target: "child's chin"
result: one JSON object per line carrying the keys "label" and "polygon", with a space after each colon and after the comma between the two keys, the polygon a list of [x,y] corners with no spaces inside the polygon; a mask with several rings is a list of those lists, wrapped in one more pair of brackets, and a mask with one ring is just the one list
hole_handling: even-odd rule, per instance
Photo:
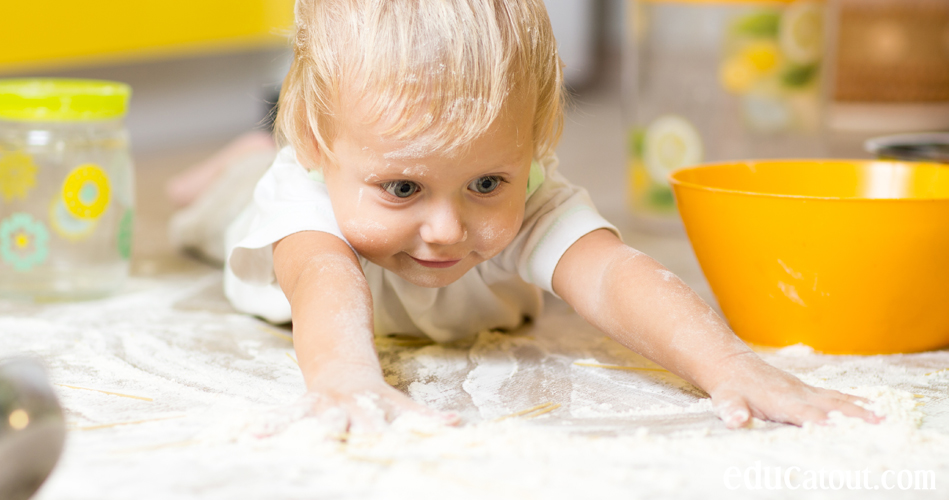
{"label": "child's chin", "polygon": [[459,269],[433,269],[401,271],[396,273],[403,279],[417,286],[429,288],[439,288],[444,287],[458,280],[464,273]]}

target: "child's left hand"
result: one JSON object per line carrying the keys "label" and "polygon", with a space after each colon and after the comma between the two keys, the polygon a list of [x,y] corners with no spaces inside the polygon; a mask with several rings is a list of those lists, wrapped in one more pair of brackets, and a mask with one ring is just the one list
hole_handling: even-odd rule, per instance
{"label": "child's left hand", "polygon": [[883,418],[856,404],[860,402],[867,403],[865,399],[832,390],[810,386],[788,373],[769,365],[752,352],[732,357],[730,364],[720,367],[724,372],[720,382],[707,389],[719,416],[729,428],[738,428],[750,424],[751,417],[802,426],[804,422],[826,422],[829,412],[838,411],[847,416],[859,418],[871,423],[879,423]]}
{"label": "child's left hand", "polygon": [[882,419],[856,404],[864,399],[810,386],[793,376],[767,364],[734,334],[723,320],[701,298],[676,276],[651,258],[622,244],[616,236],[606,230],[597,230],[583,237],[567,250],[556,268],[553,279],[554,290],[588,321],[617,341],[668,369],[711,395],[716,408],[728,427],[737,428],[747,424],[752,417],[798,425],[808,421],[824,422],[832,410],[874,423]]}

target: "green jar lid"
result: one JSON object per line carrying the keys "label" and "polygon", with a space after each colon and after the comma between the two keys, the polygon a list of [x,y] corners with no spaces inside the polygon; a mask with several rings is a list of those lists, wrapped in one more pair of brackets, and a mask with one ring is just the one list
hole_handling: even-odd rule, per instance
{"label": "green jar lid", "polygon": [[120,118],[126,114],[128,100],[131,94],[131,88],[126,84],[109,81],[73,79],[1,79],[0,84],[0,119],[24,121],[79,121],[100,120]]}

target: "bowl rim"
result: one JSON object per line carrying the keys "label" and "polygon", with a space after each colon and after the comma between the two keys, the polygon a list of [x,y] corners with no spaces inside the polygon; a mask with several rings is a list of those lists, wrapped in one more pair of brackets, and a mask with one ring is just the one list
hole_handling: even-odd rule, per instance
{"label": "bowl rim", "polygon": [[920,166],[949,169],[949,164],[934,162],[874,159],[822,158],[805,158],[799,159],[777,158],[760,158],[762,159],[737,160],[710,162],[679,168],[669,173],[667,179],[671,187],[689,188],[701,191],[726,193],[756,197],[788,199],[839,201],[856,202],[885,202],[892,203],[945,202],[949,203],[949,197],[913,198],[878,198],[798,195],[760,192],[713,187],[697,183],[680,180],[676,176],[684,172],[706,168],[754,164],[759,163],[798,163],[802,162],[815,163],[858,163],[865,164],[878,163],[897,164],[912,167]]}

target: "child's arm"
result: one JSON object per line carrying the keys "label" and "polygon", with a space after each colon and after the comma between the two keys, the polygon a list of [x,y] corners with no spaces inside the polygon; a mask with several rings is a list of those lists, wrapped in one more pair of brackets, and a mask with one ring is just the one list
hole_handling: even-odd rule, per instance
{"label": "child's arm", "polygon": [[[343,411],[351,428],[355,430],[378,429],[383,423],[379,415],[359,403],[359,397],[367,397],[386,413],[387,420],[407,411],[438,415],[432,411],[418,404],[385,382],[373,342],[373,317],[371,293],[355,254],[342,240],[330,234],[313,231],[305,231],[288,236],[273,244],[274,269],[277,279],[291,306],[294,349],[309,392],[314,399],[314,410],[319,414],[334,408]],[[453,420],[453,416],[439,415],[447,420]]]}
{"label": "child's arm", "polygon": [[570,247],[561,259],[553,276],[553,289],[588,321],[620,343],[660,364],[708,393],[720,416],[729,427],[739,427],[747,423],[751,416],[799,425],[806,421],[823,421],[833,409],[869,421],[879,421],[875,414],[853,403],[862,399],[833,391],[808,386],[795,377],[767,364],[734,335],[722,319],[683,282],[653,259],[624,245],[614,234],[605,230],[597,230],[583,237]]}

